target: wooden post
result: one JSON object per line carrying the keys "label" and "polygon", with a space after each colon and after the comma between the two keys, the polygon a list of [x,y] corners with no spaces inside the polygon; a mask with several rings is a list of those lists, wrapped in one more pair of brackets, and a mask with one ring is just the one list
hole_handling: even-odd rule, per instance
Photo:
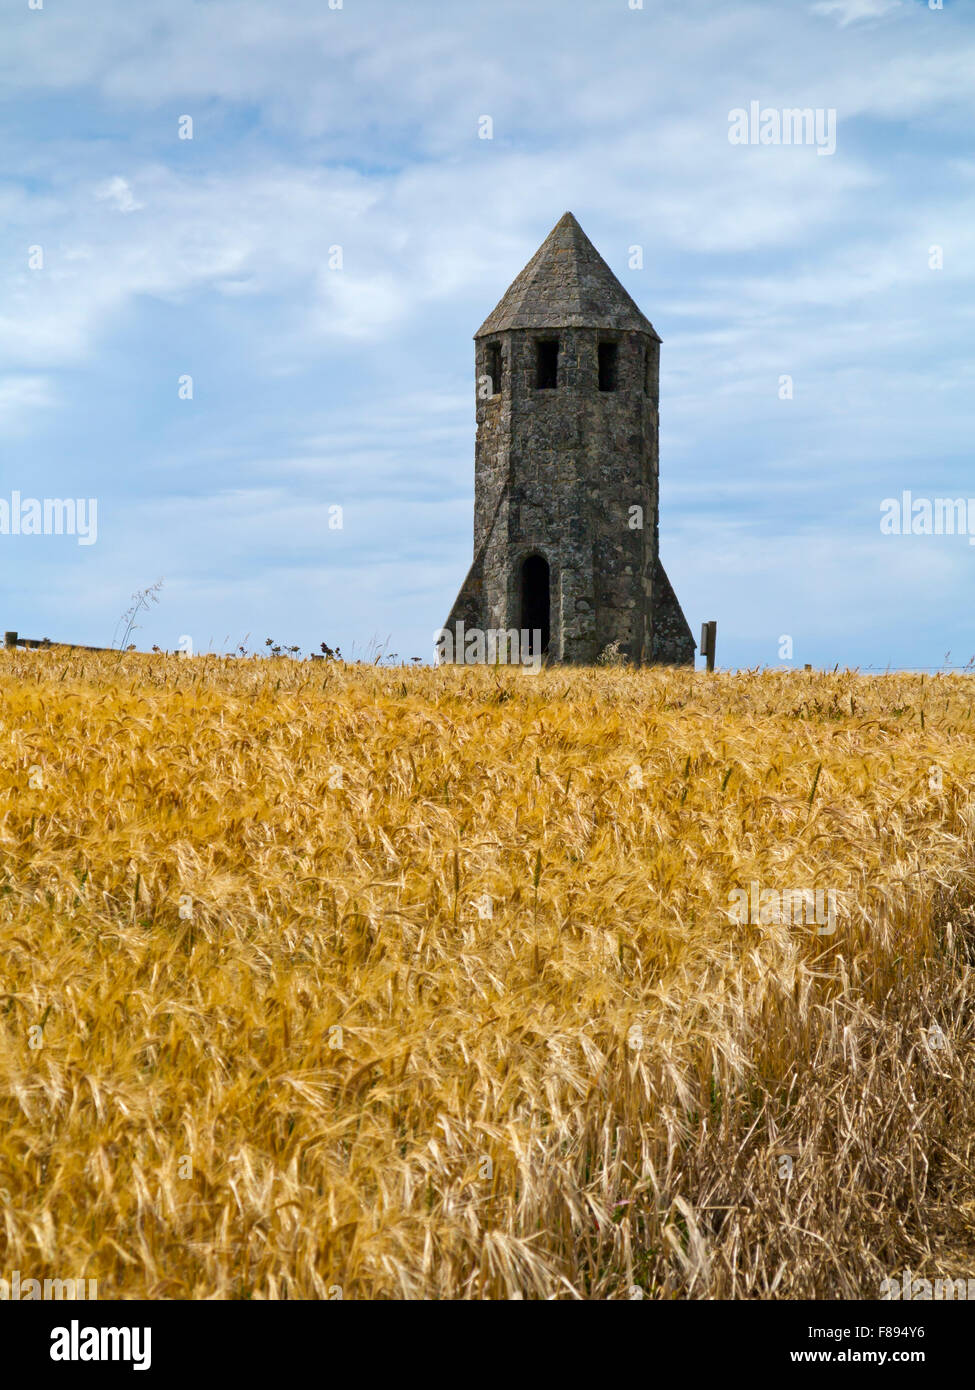
{"label": "wooden post", "polygon": [[4,646],[8,649],[16,648],[18,635],[16,631],[6,631],[4,635]]}
{"label": "wooden post", "polygon": [[709,621],[702,624],[700,649],[701,655],[706,658],[706,668],[708,672],[713,672],[715,659],[716,633],[716,621]]}

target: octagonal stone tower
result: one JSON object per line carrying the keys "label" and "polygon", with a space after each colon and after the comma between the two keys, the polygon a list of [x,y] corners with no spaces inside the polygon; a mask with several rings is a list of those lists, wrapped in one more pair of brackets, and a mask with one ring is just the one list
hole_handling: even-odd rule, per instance
{"label": "octagonal stone tower", "polygon": [[593,664],[607,645],[616,641],[631,663],[693,664],[695,644],[658,555],[658,444],[659,336],[596,250],[571,212],[565,214],[475,335],[477,391],[476,414],[474,560],[445,626],[458,642],[458,623],[467,629],[538,631],[548,661]]}

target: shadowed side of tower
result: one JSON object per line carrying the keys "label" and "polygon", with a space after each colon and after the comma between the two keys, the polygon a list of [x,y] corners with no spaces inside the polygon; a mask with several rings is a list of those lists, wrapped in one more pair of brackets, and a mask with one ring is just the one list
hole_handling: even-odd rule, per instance
{"label": "shadowed side of tower", "polygon": [[532,630],[549,660],[590,664],[614,641],[633,663],[693,664],[695,643],[658,558],[658,424],[659,336],[570,214],[565,214],[475,335],[477,430],[475,461],[474,561],[446,622],[447,630]]}

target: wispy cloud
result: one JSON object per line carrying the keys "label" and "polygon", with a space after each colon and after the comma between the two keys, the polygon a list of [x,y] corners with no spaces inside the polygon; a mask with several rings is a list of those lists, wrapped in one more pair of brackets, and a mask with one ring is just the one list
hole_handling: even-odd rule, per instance
{"label": "wispy cloud", "polygon": [[116,176],[95,188],[95,195],[99,200],[107,202],[118,211],[122,213],[129,213],[142,209],[145,205],[136,199],[128,181],[120,176]]}
{"label": "wispy cloud", "polygon": [[903,8],[903,0],[818,0],[811,7],[812,12],[837,19],[841,27],[869,20],[882,18],[893,11]]}
{"label": "wispy cloud", "polygon": [[19,374],[0,377],[0,433],[23,432],[38,412],[48,410],[55,404],[56,397],[51,380],[42,375]]}

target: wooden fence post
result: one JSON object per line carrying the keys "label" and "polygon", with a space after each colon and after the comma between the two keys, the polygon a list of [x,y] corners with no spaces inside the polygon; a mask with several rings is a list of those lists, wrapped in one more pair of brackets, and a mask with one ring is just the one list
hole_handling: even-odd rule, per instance
{"label": "wooden fence post", "polygon": [[8,649],[16,648],[18,635],[16,631],[6,631],[4,635],[4,646]]}
{"label": "wooden fence post", "polygon": [[701,655],[706,658],[706,668],[708,672],[713,672],[715,659],[716,633],[716,620],[702,623],[700,650]]}

